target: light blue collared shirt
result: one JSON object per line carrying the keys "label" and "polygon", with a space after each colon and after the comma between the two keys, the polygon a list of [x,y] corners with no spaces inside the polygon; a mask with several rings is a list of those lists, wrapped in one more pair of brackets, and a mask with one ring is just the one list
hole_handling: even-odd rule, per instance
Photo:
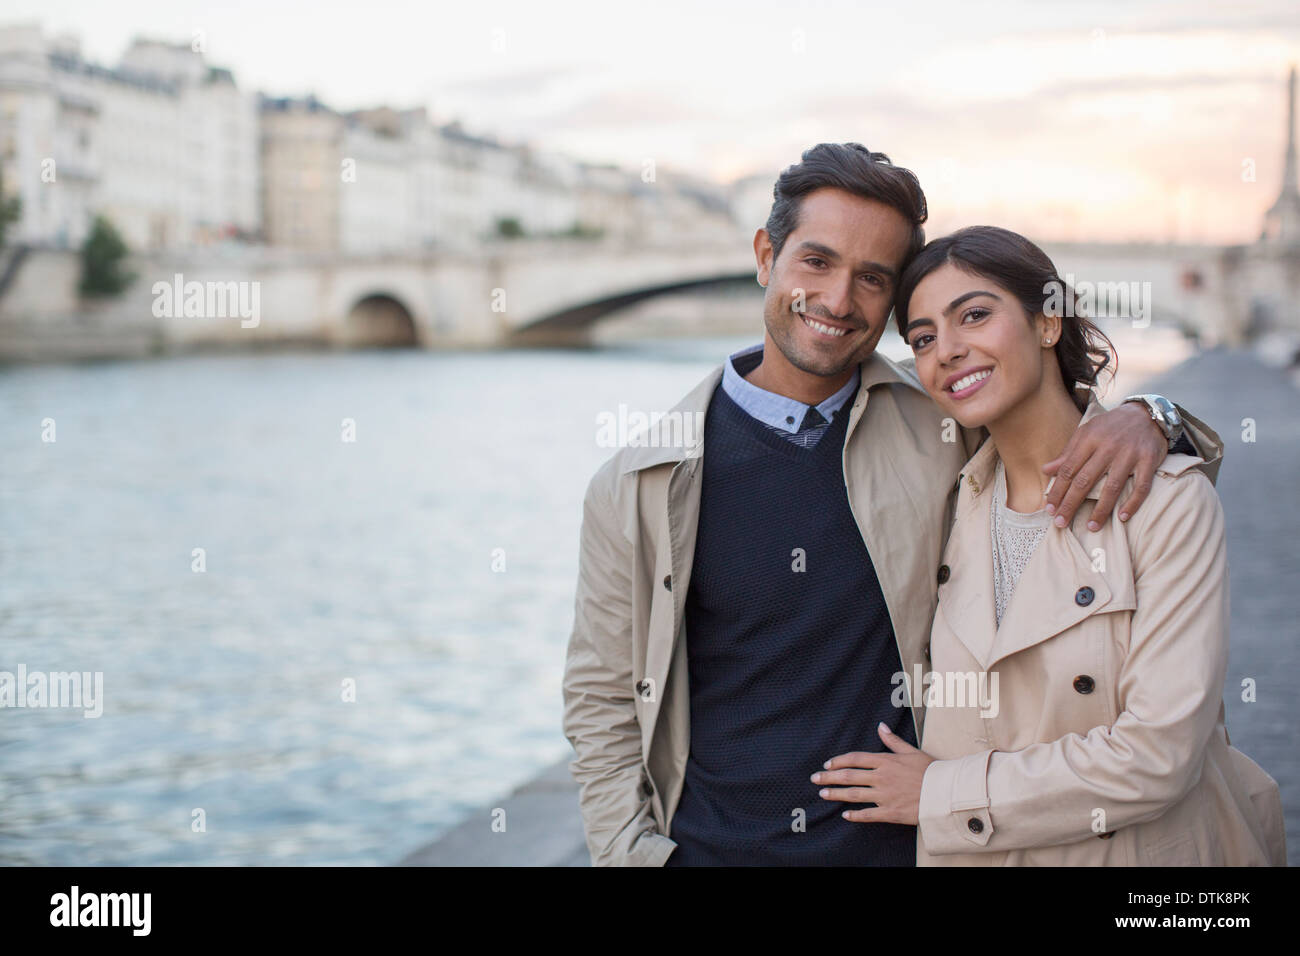
{"label": "light blue collared shirt", "polygon": [[[810,406],[793,399],[760,388],[745,380],[744,375],[761,363],[763,342],[741,350],[730,356],[724,367],[722,385],[725,392],[737,405],[754,418],[776,430],[793,435],[797,433]],[[833,415],[857,390],[860,380],[860,368],[855,366],[850,381],[838,391],[816,406],[819,413],[830,423]]]}

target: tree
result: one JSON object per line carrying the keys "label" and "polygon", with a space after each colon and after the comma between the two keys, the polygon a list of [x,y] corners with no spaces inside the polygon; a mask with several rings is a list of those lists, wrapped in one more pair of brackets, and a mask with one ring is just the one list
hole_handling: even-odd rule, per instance
{"label": "tree", "polygon": [[496,227],[498,236],[509,239],[520,238],[525,234],[522,226],[518,219],[514,217],[503,217],[497,219]]}
{"label": "tree", "polygon": [[17,197],[5,197],[3,186],[3,164],[0,162],[0,248],[5,245],[8,227],[11,223],[15,223],[19,220],[21,212],[21,200]]}
{"label": "tree", "polygon": [[96,215],[92,228],[81,247],[82,272],[79,290],[83,296],[107,296],[119,294],[136,278],[122,267],[128,251],[126,244],[110,221],[102,215]]}
{"label": "tree", "polygon": [[604,236],[604,231],[603,227],[597,227],[589,226],[581,221],[575,220],[568,229],[557,233],[558,236],[567,238],[588,239],[598,239]]}

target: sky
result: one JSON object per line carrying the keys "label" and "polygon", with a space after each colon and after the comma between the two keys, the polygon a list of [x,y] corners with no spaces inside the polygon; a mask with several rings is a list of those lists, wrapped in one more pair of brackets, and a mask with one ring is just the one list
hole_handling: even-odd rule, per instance
{"label": "sky", "polygon": [[201,32],[211,64],[231,68],[240,87],[280,95],[314,94],[336,108],[424,105],[438,121],[460,120],[469,130],[595,162],[611,162],[638,170],[651,158],[659,175],[679,170],[725,182],[753,173],[772,178],[818,141],[858,141],[918,173],[930,204],[929,236],[978,222],[1005,226],[1042,240],[1124,240],[1232,243],[1253,241],[1282,181],[1286,72],[1300,57],[1300,6],[1295,0],[1023,2],[865,2],[861,0],[656,0],[652,3],[575,0],[477,0],[471,3],[366,1],[354,3],[229,0],[6,0],[0,22],[38,22],[50,33],[75,33],[87,58],[112,66],[135,36],[187,42]]}

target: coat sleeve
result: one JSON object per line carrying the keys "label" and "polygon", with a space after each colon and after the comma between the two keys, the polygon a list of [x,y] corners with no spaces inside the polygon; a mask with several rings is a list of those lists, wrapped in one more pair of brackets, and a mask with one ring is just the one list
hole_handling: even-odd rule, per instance
{"label": "coat sleeve", "polygon": [[1205,460],[1195,467],[1203,472],[1213,483],[1217,484],[1217,476],[1223,457],[1224,445],[1218,434],[1202,421],[1192,416],[1179,405],[1175,405],[1184,423],[1184,434],[1195,447],[1195,454]]}
{"label": "coat sleeve", "polygon": [[569,767],[580,788],[580,803],[588,848],[594,865],[662,865],[677,845],[658,831],[645,790],[640,727],[634,698],[632,626],[633,548],[620,529],[611,500],[612,485],[618,475],[609,464],[593,477],[584,499],[574,623],[568,646],[563,686],[565,734],[576,754]]}
{"label": "coat sleeve", "polygon": [[1218,496],[1203,472],[1192,467],[1173,478],[1169,494],[1150,498],[1134,516],[1132,553],[1136,593],[1128,650],[1117,675],[1120,711],[1115,723],[1011,752],[989,750],[928,765],[923,781],[919,818],[922,842],[930,854],[993,852],[1069,843],[1096,836],[1094,820],[1107,832],[1154,819],[1179,802],[1200,779],[1208,744],[1220,712],[1227,660],[1229,604],[1224,519]]}

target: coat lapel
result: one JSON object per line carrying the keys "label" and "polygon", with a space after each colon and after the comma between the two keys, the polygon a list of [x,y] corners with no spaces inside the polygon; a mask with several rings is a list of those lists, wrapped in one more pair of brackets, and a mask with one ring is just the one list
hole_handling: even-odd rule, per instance
{"label": "coat lapel", "polygon": [[941,585],[937,613],[943,616],[950,630],[983,668],[987,669],[996,630],[993,597],[993,583],[990,536],[989,494],[985,487],[985,474],[991,474],[995,455],[991,441],[986,441],[970,460],[960,476],[955,522],[944,555],[944,565],[949,568],[949,580]]}
{"label": "coat lapel", "polygon": [[[993,638],[985,667],[990,668],[1003,658],[1037,644],[1066,630],[1092,614],[1111,609],[1112,592],[1105,576],[1096,570],[1071,529],[1053,527],[1049,528],[1024,569]],[[1086,587],[1092,590],[1091,600],[1082,604],[1075,597]],[[994,617],[992,593],[990,588],[988,605]],[[992,575],[991,554],[988,562],[990,579]]]}
{"label": "coat lapel", "polygon": [[[1097,567],[1074,530],[1085,524],[1099,495],[1106,476],[1100,476],[1079,508],[1070,529],[1050,526],[1024,569],[999,626],[996,621],[992,556],[991,513],[997,452],[992,440],[985,442],[969,460],[959,479],[956,525],[944,555],[951,572],[946,592],[941,593],[938,614],[985,671],[1002,659],[1055,636],[1097,612],[1135,608],[1133,587],[1112,583],[1129,578],[1125,532],[1114,516],[1096,533],[1086,532],[1090,546],[1094,541],[1110,559],[1111,568]],[[1080,424],[1106,411],[1094,395]],[[1091,588],[1092,596],[1080,604],[1080,588]]]}
{"label": "coat lapel", "polygon": [[[678,652],[686,598],[693,563],[701,495],[701,469],[703,461],[703,434],[693,430],[694,443],[683,446],[670,427],[672,413],[703,418],[723,372],[720,365],[645,433],[645,440],[625,450],[621,473],[639,472],[637,488],[640,529],[637,534],[652,577],[648,586],[650,602],[646,650],[645,673],[657,690],[657,697],[647,705],[641,727],[644,753],[650,754],[661,714],[661,706],[671,679],[670,668]],[[678,735],[686,733],[689,719],[689,697],[677,693],[672,704]],[[685,748],[673,755],[672,765],[679,769],[686,759]],[[669,803],[675,803],[677,790],[665,795]],[[671,582],[671,589],[664,589],[664,578]]]}

